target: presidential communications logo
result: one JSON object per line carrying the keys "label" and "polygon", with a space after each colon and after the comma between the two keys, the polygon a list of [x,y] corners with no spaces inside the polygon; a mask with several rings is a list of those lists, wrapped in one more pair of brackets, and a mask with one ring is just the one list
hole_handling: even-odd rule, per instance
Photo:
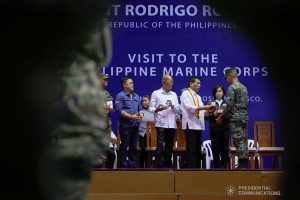
{"label": "presidential communications logo", "polygon": [[225,188],[225,192],[227,196],[235,196],[233,195],[242,196],[279,196],[281,195],[281,191],[277,190],[272,190],[271,186],[265,185],[241,185],[237,186],[231,185],[227,185]]}
{"label": "presidential communications logo", "polygon": [[228,185],[227,187],[226,185],[225,191],[228,197],[229,196],[233,196],[235,194],[236,188],[236,187],[232,185]]}

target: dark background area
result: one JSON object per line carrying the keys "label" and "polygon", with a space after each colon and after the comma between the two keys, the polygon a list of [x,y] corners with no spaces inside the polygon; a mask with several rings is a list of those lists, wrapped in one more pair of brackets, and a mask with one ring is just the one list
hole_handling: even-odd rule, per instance
{"label": "dark background area", "polygon": [[69,66],[74,56],[74,52],[81,52],[82,48],[105,15],[109,1],[97,0],[5,0],[0,2],[1,38],[1,93],[1,125],[0,156],[1,160],[0,169],[1,185],[0,199],[44,200],[53,199],[53,187],[49,184],[50,170],[48,150],[49,150],[49,132],[60,116],[54,120],[50,119],[52,102],[61,101],[59,91],[59,82],[61,78],[59,71]]}
{"label": "dark background area", "polygon": [[234,0],[229,2],[227,1],[213,1],[213,3],[218,9],[221,12],[231,20],[236,22],[243,31],[247,35],[255,41],[263,54],[266,63],[269,63],[270,69],[273,75],[274,85],[279,91],[280,105],[280,113],[281,129],[278,131],[285,142],[286,154],[286,161],[287,175],[282,185],[284,195],[284,199],[292,199],[293,196],[297,196],[299,185],[296,177],[299,177],[299,171],[300,167],[299,160],[300,160],[298,147],[299,143],[299,120],[296,102],[298,97],[299,74],[296,72],[299,65],[299,60],[297,59],[299,52],[299,39],[300,32],[298,28],[300,11],[299,1],[277,1],[279,0],[271,1],[270,0],[264,1],[255,0],[253,1],[240,1]]}
{"label": "dark background area", "polygon": [[[37,199],[44,200],[49,198],[41,187],[43,180],[43,167],[40,163],[46,150],[49,139],[47,135],[49,129],[48,122],[49,105],[47,103],[51,97],[53,86],[49,82],[58,69],[65,67],[70,61],[71,52],[80,48],[87,36],[105,12],[105,7],[108,1],[98,0],[45,0],[41,1],[33,0],[12,0],[8,1],[1,1],[0,6],[1,36],[1,93],[1,125],[0,154],[1,164],[0,173],[2,185],[0,195],[0,199]],[[299,136],[298,85],[299,76],[296,71],[299,65],[299,32],[298,28],[300,9],[299,2],[290,0],[283,1],[269,0],[261,1],[257,0],[247,1],[231,0],[233,1],[207,1],[211,4],[214,4],[221,13],[240,26],[249,37],[256,41],[264,54],[266,62],[270,64],[275,85],[279,89],[281,108],[281,128],[280,133],[284,136],[287,155],[287,176],[283,185],[286,200],[298,195],[299,185],[297,179],[300,169],[298,147],[300,143]]]}

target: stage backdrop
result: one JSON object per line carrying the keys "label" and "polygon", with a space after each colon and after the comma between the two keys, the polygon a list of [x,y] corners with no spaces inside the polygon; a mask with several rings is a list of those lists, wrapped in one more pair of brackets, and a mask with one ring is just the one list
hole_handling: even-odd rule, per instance
{"label": "stage backdrop", "polygon": [[[226,89],[229,85],[223,78],[226,67],[237,67],[240,81],[248,88],[249,96],[249,139],[253,139],[253,121],[274,121],[276,125],[275,130],[280,130],[278,94],[271,78],[272,74],[269,64],[264,62],[262,53],[255,43],[235,24],[219,14],[217,10],[206,1],[184,0],[145,0],[141,1],[135,0],[125,0],[110,7],[108,13],[110,17],[107,23],[112,32],[113,54],[111,63],[103,68],[103,72],[109,74],[110,80],[108,89],[114,99],[121,88],[120,79],[127,75],[133,78],[135,92],[141,95],[150,94],[161,87],[161,78],[164,73],[172,76],[174,80],[173,90],[180,96],[182,89],[188,87],[188,81],[191,76],[198,76],[201,81],[201,88],[199,93],[205,105],[212,97],[212,89],[218,84],[222,84]],[[113,130],[117,134],[117,114],[112,114]],[[203,140],[209,139],[209,128],[206,121],[206,129],[203,135]],[[280,134],[276,131],[276,143],[282,145]]]}

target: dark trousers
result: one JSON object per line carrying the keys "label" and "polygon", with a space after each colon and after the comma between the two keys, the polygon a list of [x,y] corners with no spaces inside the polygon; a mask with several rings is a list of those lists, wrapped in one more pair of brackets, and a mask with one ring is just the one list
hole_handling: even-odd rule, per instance
{"label": "dark trousers", "polygon": [[105,167],[108,168],[113,168],[115,159],[116,155],[115,157],[115,152],[113,148],[109,148],[106,153],[106,158]]}
{"label": "dark trousers", "polygon": [[201,160],[202,156],[201,151],[202,135],[202,131],[200,130],[192,130],[188,128],[188,125],[186,131],[185,129],[186,137],[186,162],[187,168],[200,168],[201,166]]}
{"label": "dark trousers", "polygon": [[[136,158],[137,151],[138,131],[138,127],[121,127],[121,125],[119,130],[120,134],[121,140],[119,155],[120,164],[120,168],[136,168]],[[128,157],[128,163],[126,159],[126,158]]]}
{"label": "dark trousers", "polygon": [[210,133],[211,142],[212,148],[213,158],[214,168],[228,168],[229,166],[229,130],[211,130]]}
{"label": "dark trousers", "polygon": [[140,150],[139,165],[140,168],[146,168],[147,166],[147,160],[145,148],[146,148],[146,134],[144,137],[140,136],[139,137],[139,144]]}
{"label": "dark trousers", "polygon": [[171,168],[172,166],[172,161],[171,161],[173,150],[174,139],[176,131],[176,130],[177,129],[156,127],[157,135],[157,145],[155,154],[155,158],[154,167],[157,168],[163,168],[161,167]]}

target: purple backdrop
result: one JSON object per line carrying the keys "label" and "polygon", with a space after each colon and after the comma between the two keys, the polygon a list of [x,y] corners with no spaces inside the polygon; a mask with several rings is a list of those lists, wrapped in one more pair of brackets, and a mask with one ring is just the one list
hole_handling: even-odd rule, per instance
{"label": "purple backdrop", "polygon": [[[173,90],[180,96],[181,90],[186,87],[191,76],[199,76],[202,85],[199,93],[204,103],[212,97],[212,90],[216,84],[222,84],[226,89],[229,84],[223,79],[225,67],[235,67],[239,69],[239,79],[249,90],[249,139],[253,139],[253,121],[274,121],[276,126],[274,131],[279,130],[279,109],[276,88],[272,81],[268,63],[264,62],[262,54],[255,44],[240,30],[238,26],[224,18],[211,6],[203,1],[183,0],[168,1],[164,0],[156,1],[151,0],[140,1],[128,0],[112,6],[109,11],[110,18],[108,24],[112,31],[113,49],[113,55],[111,63],[103,69],[111,77],[108,89],[114,98],[121,89],[120,84],[121,77],[128,75],[134,79],[135,92],[141,95],[150,94],[155,90],[161,87],[161,78],[164,72],[173,76],[174,82]],[[116,133],[117,115],[112,115],[114,133]],[[203,136],[203,140],[209,139],[208,125],[206,122],[206,129]],[[276,144],[282,144],[278,131],[276,131]]]}

